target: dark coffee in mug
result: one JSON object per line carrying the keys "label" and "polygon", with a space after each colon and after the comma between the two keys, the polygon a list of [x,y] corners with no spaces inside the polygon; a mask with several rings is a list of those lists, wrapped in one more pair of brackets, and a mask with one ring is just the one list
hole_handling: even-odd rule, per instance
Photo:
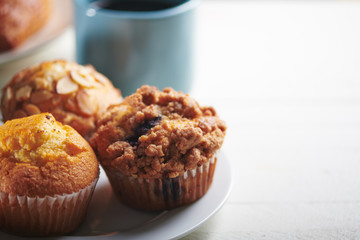
{"label": "dark coffee in mug", "polygon": [[133,11],[137,12],[137,11],[141,12],[148,11],[155,11],[167,9],[175,6],[185,1],[163,0],[99,0],[93,3],[100,8],[109,10],[126,11]]}

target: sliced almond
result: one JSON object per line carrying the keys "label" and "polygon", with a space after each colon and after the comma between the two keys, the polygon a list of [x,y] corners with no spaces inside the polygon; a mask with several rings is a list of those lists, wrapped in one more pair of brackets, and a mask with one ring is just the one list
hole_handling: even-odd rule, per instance
{"label": "sliced almond", "polygon": [[102,84],[104,84],[104,85],[109,83],[109,81],[103,74],[96,72],[94,72],[95,79]]}
{"label": "sliced almond", "polygon": [[99,87],[103,87],[104,84],[97,81],[96,81],[94,76],[92,75],[89,75],[85,76],[87,80],[87,81],[91,83],[92,87],[99,88]]}
{"label": "sliced almond", "polygon": [[4,92],[2,105],[6,107],[7,109],[9,106],[10,102],[13,98],[13,92],[11,88],[9,87],[7,87]]}
{"label": "sliced almond", "polygon": [[95,113],[97,111],[98,107],[98,103],[91,100],[88,93],[83,89],[77,93],[76,98],[77,102],[80,112],[84,114],[85,115],[91,115]]}
{"label": "sliced almond", "polygon": [[78,74],[83,75],[81,76],[87,77],[89,76],[93,78],[94,73],[96,72],[95,68],[91,65],[87,65],[85,66],[80,66],[77,70]]}
{"label": "sliced almond", "polygon": [[[98,73],[92,65],[86,65],[86,66],[79,69],[78,73],[85,78],[86,78],[87,81],[96,87],[100,86],[99,83],[103,84],[102,83],[101,80],[99,81],[96,80],[97,77],[96,74],[101,74],[99,73]],[[101,78],[101,76],[98,77]]]}
{"label": "sliced almond", "polygon": [[93,85],[92,83],[88,81],[88,79],[82,76],[78,73],[76,71],[72,70],[73,71],[70,71],[71,78],[77,83],[81,86],[87,88],[92,87]]}
{"label": "sliced almond", "polygon": [[50,87],[50,83],[52,82],[49,82],[46,78],[42,77],[38,77],[33,80],[33,82],[36,90],[37,89],[49,89]]}
{"label": "sliced almond", "polygon": [[53,62],[53,64],[51,66],[53,71],[61,74],[62,73],[65,71],[65,66],[63,62]]}
{"label": "sliced almond", "polygon": [[68,94],[77,91],[79,88],[78,84],[77,84],[71,80],[69,76],[65,75],[67,76],[62,77],[57,83],[56,88],[56,92],[59,94]]}
{"label": "sliced almond", "polygon": [[7,87],[5,91],[5,99],[8,100],[12,99],[13,97],[13,93],[12,88],[8,87]]}
{"label": "sliced almond", "polygon": [[46,101],[52,98],[53,94],[46,90],[40,90],[42,91],[37,91],[32,93],[30,99],[31,102],[35,104],[42,103],[40,102]]}
{"label": "sliced almond", "polygon": [[16,106],[16,101],[15,101],[13,92],[12,88],[8,87],[7,87],[4,92],[3,98],[2,101],[2,112],[4,120],[8,120],[9,116],[10,113],[11,115],[14,111]]}
{"label": "sliced almond", "polygon": [[61,78],[64,74],[64,71],[62,66],[58,64],[52,62],[51,65],[43,67],[43,72],[42,76],[46,78],[48,82],[49,80],[50,82],[50,83],[54,80]]}
{"label": "sliced almond", "polygon": [[20,118],[27,117],[27,113],[26,115],[25,111],[21,110],[17,110],[16,112],[15,110],[14,117],[15,118]]}
{"label": "sliced almond", "polygon": [[27,86],[24,86],[17,90],[15,96],[16,101],[23,101],[29,99],[32,89],[29,85],[25,85]]}
{"label": "sliced almond", "polygon": [[24,108],[26,112],[28,115],[32,115],[41,113],[40,109],[36,106],[32,104],[27,104]]}

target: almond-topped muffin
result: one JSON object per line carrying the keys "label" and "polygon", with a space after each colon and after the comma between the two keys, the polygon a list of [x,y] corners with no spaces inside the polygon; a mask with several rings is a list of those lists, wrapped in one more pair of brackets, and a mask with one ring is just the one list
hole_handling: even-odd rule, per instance
{"label": "almond-topped muffin", "polygon": [[102,114],[109,105],[119,103],[122,99],[120,90],[114,88],[110,80],[90,66],[84,66],[63,60],[55,60],[41,63],[27,68],[16,74],[2,90],[1,109],[4,122],[15,118],[19,118],[43,112],[50,112],[58,121],[71,126],[81,134],[84,138],[89,139],[95,130],[95,122],[98,116]]}
{"label": "almond-topped muffin", "polygon": [[217,158],[216,154],[222,145],[225,135],[226,128],[225,124],[217,115],[213,107],[201,107],[191,96],[167,88],[162,91],[150,86],[142,86],[136,93],[126,97],[122,103],[110,107],[98,123],[97,131],[89,142],[95,150],[115,192],[122,202],[132,207],[145,210],[160,210],[169,209],[190,203],[198,199],[206,193],[211,184]]}
{"label": "almond-topped muffin", "polygon": [[95,154],[87,141],[82,137],[72,127],[58,123],[50,113],[44,113],[8,121],[0,127],[0,228],[5,231],[24,236],[40,236],[61,235],[75,230],[83,220],[99,175],[99,165]]}

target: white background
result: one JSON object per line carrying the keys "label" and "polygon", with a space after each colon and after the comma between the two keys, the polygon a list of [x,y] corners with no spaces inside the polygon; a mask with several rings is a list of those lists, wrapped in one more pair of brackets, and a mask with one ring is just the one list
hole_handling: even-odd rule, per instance
{"label": "white background", "polygon": [[360,2],[347,1],[211,1],[204,3],[200,11],[198,38],[199,49],[198,62],[198,75],[194,93],[202,101],[216,106],[220,115],[227,120],[229,128],[224,150],[231,160],[234,176],[234,187],[229,200],[223,210],[187,239],[360,239]]}

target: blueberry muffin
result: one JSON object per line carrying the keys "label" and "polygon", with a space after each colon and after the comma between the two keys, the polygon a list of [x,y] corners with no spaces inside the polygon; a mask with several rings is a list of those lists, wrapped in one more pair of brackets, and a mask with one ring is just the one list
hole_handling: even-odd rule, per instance
{"label": "blueberry muffin", "polygon": [[217,115],[215,110],[211,107],[202,107],[190,96],[181,92],[177,92],[170,88],[160,91],[155,87],[143,86],[135,93],[127,97],[120,104],[111,106],[98,122],[98,129],[90,141],[109,179],[115,194],[123,203],[137,209],[152,211],[170,209],[191,203],[203,196],[211,186],[217,159],[217,153],[222,145],[226,130],[226,125]]}
{"label": "blueberry muffin", "polygon": [[57,122],[51,114],[43,113],[23,118],[8,121],[0,127],[0,226],[1,230],[24,236],[47,236],[60,235],[71,232],[77,228],[84,218],[85,214],[99,175],[99,164],[95,154],[87,141],[83,138],[71,127]]}
{"label": "blueberry muffin", "polygon": [[102,114],[109,105],[118,103],[122,100],[120,91],[114,87],[110,81],[103,75],[98,72],[91,66],[84,66],[63,60],[55,60],[41,63],[27,68],[16,74],[2,90],[1,109],[4,122],[8,120],[46,112],[52,113],[56,120],[71,126],[81,134],[84,138],[89,139],[95,130],[95,122],[98,116]]}

